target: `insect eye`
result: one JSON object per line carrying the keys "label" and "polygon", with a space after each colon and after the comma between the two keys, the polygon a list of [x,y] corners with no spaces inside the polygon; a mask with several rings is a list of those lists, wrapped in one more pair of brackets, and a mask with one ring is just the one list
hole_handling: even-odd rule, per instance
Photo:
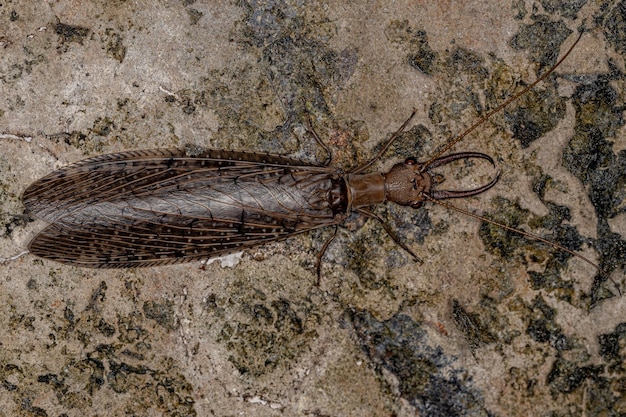
{"label": "insect eye", "polygon": [[405,160],[405,164],[408,165],[413,165],[417,164],[417,162],[416,158],[413,157],[409,157]]}

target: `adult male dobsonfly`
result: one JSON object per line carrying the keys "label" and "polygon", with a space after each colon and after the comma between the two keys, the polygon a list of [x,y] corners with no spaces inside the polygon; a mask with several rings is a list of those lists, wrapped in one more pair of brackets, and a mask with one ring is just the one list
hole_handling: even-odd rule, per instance
{"label": "adult male dobsonfly", "polygon": [[[490,189],[498,180],[498,173],[486,184],[475,189],[454,191],[437,189],[442,179],[430,170],[457,160],[476,158],[495,164],[487,154],[466,152],[443,155],[453,146],[493,115],[524,94],[552,73],[570,53],[582,35],[553,67],[531,84],[485,115],[445,146],[424,164],[411,157],[392,167],[388,173],[363,173],[378,160],[409,124],[416,111],[370,161],[349,172],[323,165],[308,164],[278,155],[219,150],[190,151],[177,149],[140,150],[104,155],[80,161],[52,173],[29,186],[23,196],[24,205],[33,215],[51,223],[29,243],[29,251],[41,257],[76,266],[99,268],[123,268],[160,265],[211,258],[282,239],[318,228],[342,224],[352,211],[380,220],[389,235],[414,257],[418,259],[368,207],[388,201],[417,208],[426,200],[434,202],[444,199],[472,196]],[[584,257],[561,246],[530,234],[498,224],[502,227],[545,242],[578,257],[600,269]],[[323,246],[317,260],[318,278],[321,258],[332,237]],[[309,132],[320,142],[309,120]],[[489,221],[464,210],[455,210]]]}
{"label": "adult male dobsonfly", "polygon": [[435,160],[425,167],[412,158],[394,166],[388,173],[344,173],[335,168],[313,165],[276,155],[206,149],[194,155],[184,149],[157,149],[103,155],[70,165],[35,182],[24,193],[23,202],[35,216],[51,223],[30,242],[29,250],[39,256],[64,263],[95,268],[121,268],[159,265],[211,258],[326,226],[339,225],[353,211],[375,216],[364,208],[387,200],[416,207],[426,198],[435,199],[469,196],[483,192],[495,184],[497,176],[489,183],[474,190],[462,191],[433,191],[434,174],[427,170],[459,159],[480,158],[493,162],[488,155],[470,152],[449,155]]}

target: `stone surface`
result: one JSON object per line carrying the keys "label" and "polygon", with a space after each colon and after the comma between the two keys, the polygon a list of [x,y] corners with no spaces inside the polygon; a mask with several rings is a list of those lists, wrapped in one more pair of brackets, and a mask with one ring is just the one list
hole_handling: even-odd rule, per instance
{"label": "stone surface", "polygon": [[[626,40],[626,2],[411,2],[310,2],[106,1],[50,2],[0,2],[0,219],[4,227],[0,255],[8,258],[23,251],[44,222],[30,222],[19,197],[29,183],[59,167],[93,155],[134,149],[191,145],[285,154],[307,160],[323,161],[325,154],[305,132],[303,102],[311,113],[316,129],[333,150],[333,164],[349,170],[376,153],[377,145],[397,129],[415,107],[417,114],[408,131],[372,169],[385,169],[411,155],[426,158],[457,133],[545,71],[575,41],[577,28],[585,21],[587,33],[553,77],[478,128],[452,151],[482,151],[494,157],[503,175],[491,191],[453,205],[546,237],[599,262],[623,288],[626,257],[626,141],[623,123]],[[315,285],[314,258],[332,230],[323,230],[248,251],[233,269],[213,262],[202,271],[198,264],[131,270],[93,270],[64,266],[27,255],[0,265],[0,416],[160,415],[445,416],[618,415],[626,413],[626,300],[589,265],[564,253],[431,203],[418,210],[387,204],[375,210],[425,262],[418,265],[387,236],[377,222],[350,219],[326,253],[320,287]],[[446,171],[445,187],[482,185],[494,173],[479,164],[457,164]]]}

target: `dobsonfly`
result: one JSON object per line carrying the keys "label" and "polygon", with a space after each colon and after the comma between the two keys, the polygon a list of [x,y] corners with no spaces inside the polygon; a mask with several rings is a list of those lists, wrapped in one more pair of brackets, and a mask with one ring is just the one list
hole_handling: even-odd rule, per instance
{"label": "dobsonfly", "polygon": [[[353,211],[378,220],[393,240],[419,261],[418,257],[398,239],[386,224],[367,208],[388,201],[418,209],[427,200],[486,221],[490,220],[443,203],[439,200],[477,195],[493,187],[499,179],[498,170],[488,183],[471,190],[439,190],[437,186],[443,180],[433,169],[457,160],[482,159],[496,167],[490,156],[476,152],[446,153],[468,134],[506,106],[526,93],[551,74],[566,58],[581,38],[582,30],[576,41],[554,66],[528,86],[486,114],[447,144],[426,162],[420,163],[411,156],[385,173],[364,172],[379,159],[405,129],[415,115],[415,111],[385,143],[373,159],[346,173],[330,166],[331,153],[314,131],[307,115],[308,131],[329,154],[326,165],[309,164],[278,155],[220,150],[159,149],[133,151],[104,155],[77,162],[52,173],[31,184],[24,193],[23,201],[28,211],[50,224],[29,243],[29,251],[38,256],[71,265],[95,268],[123,268],[153,266],[212,258],[328,226],[335,226],[335,232],[324,244],[317,257],[316,268],[319,281],[322,256],[337,232],[337,228]],[[580,258],[602,272],[599,266],[575,252],[539,237],[492,221],[503,228],[546,243]]]}

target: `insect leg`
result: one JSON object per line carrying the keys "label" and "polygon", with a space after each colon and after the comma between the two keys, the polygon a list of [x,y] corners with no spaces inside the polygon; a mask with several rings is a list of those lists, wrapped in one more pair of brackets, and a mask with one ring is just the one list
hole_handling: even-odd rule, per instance
{"label": "insect leg", "polygon": [[333,234],[326,240],[318,254],[316,258],[316,263],[315,263],[317,275],[317,279],[316,286],[319,287],[321,279],[321,262],[324,254],[330,245],[337,235],[338,227],[339,226],[335,225],[335,229]]}
{"label": "insect leg", "polygon": [[350,172],[356,174],[363,171],[369,167],[374,163],[379,160],[395,140],[403,133],[407,126],[414,117],[417,111],[416,109],[413,109],[412,113],[406,121],[402,125],[387,141],[373,158],[364,164],[358,167],[354,170]]}
{"label": "insect leg", "polygon": [[423,260],[416,255],[406,244],[402,242],[391,228],[385,223],[383,219],[376,214],[368,210],[362,208],[358,208],[353,210],[367,217],[372,218],[378,221],[381,225],[385,231],[396,244],[402,248],[413,257],[416,262],[423,264]]}
{"label": "insect leg", "polygon": [[322,164],[324,166],[328,166],[332,160],[332,154],[330,148],[322,140],[314,129],[311,120],[310,113],[305,109],[306,118],[307,126],[307,130],[308,132],[324,150],[327,154],[327,157]]}

